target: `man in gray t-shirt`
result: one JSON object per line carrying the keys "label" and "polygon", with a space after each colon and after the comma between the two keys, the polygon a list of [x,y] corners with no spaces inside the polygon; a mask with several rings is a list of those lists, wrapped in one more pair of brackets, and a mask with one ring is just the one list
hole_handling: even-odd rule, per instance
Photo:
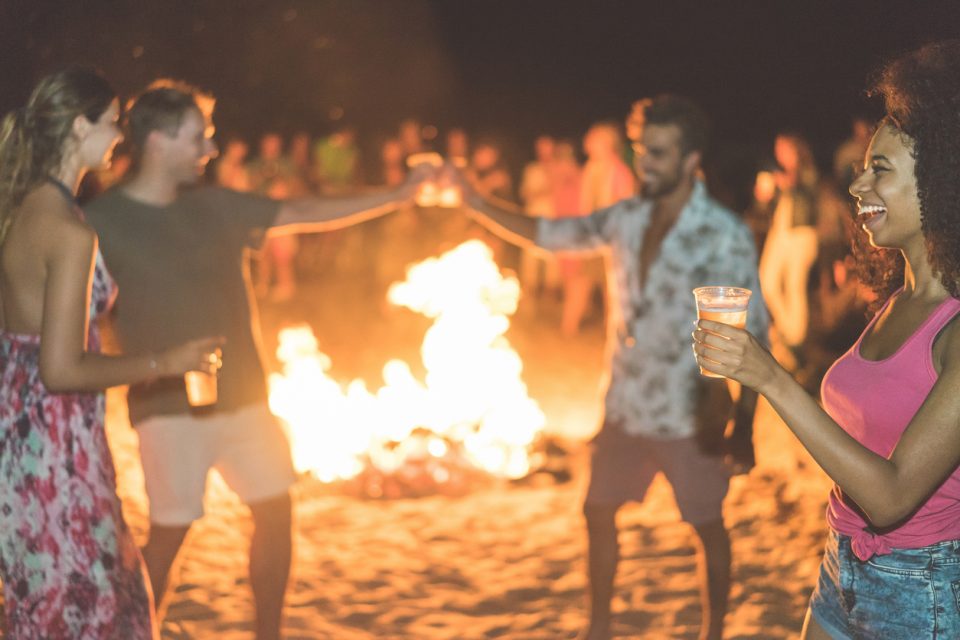
{"label": "man in gray t-shirt", "polygon": [[[97,231],[102,251],[113,276],[121,286],[114,324],[125,351],[147,352],[160,350],[198,332],[225,337],[223,356],[225,364],[219,374],[217,412],[235,411],[247,405],[266,402],[265,376],[256,342],[256,314],[252,312],[243,265],[247,249],[256,249],[277,217],[280,202],[218,188],[192,188],[181,193],[176,200],[163,207],[136,199],[120,186],[86,206],[86,218]],[[182,379],[164,379],[152,384],[132,386],[128,398],[131,422],[137,426],[152,416],[186,414],[190,412]]]}
{"label": "man in gray t-shirt", "polygon": [[245,271],[245,251],[258,246],[267,233],[329,230],[343,227],[394,209],[414,193],[414,180],[394,192],[280,202],[221,189],[195,186],[216,149],[210,136],[213,99],[184,84],[162,81],[151,86],[136,99],[128,114],[129,136],[136,153],[136,167],[130,179],[86,207],[87,217],[99,235],[102,254],[121,291],[114,311],[118,337],[123,351],[156,352],[187,337],[218,335],[225,338],[217,404],[201,413],[190,412],[182,379],[166,379],[130,388],[129,401],[131,420],[138,432],[150,507],[151,532],[143,553],[160,614],[169,574],[192,522],[203,514],[202,500],[208,471],[215,467],[251,510],[255,526],[250,553],[250,578],[256,606],[256,638],[279,638],[282,608],[291,559],[291,504],[288,490],[294,479],[289,446],[283,432],[266,407],[267,389],[257,341],[258,328]]}

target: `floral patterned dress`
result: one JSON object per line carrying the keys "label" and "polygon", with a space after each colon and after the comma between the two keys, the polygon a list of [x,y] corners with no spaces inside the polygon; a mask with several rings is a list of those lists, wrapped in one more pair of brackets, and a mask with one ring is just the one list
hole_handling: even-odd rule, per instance
{"label": "floral patterned dress", "polygon": [[[141,558],[124,520],[116,490],[115,472],[104,429],[105,396],[101,393],[50,393],[42,383],[39,370],[40,337],[0,331],[0,554],[0,578],[3,582],[8,639],[113,639],[134,640],[156,638],[151,599]],[[96,261],[91,300],[91,319],[106,311],[114,298],[115,286],[99,255]],[[87,349],[99,351],[99,336],[95,322],[91,321]]]}

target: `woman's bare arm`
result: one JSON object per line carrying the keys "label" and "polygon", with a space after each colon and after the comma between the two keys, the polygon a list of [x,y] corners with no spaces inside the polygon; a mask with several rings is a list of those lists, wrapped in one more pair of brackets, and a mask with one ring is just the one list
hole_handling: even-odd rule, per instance
{"label": "woman's bare arm", "polygon": [[695,335],[698,361],[709,369],[737,380],[764,395],[792,431],[825,471],[858,505],[875,526],[884,527],[896,524],[913,512],[960,464],[960,348],[960,328],[953,326],[941,337],[946,340],[940,376],[918,412],[910,422],[890,456],[885,458],[872,452],[846,433],[786,371],[776,363],[770,354],[747,332],[717,323],[702,321]]}
{"label": "woman's bare arm", "polygon": [[96,234],[79,220],[65,219],[52,226],[45,250],[46,285],[44,291],[40,351],[40,374],[45,386],[52,392],[101,390],[112,386],[141,382],[164,376],[179,375],[188,370],[208,370],[216,364],[209,357],[223,340],[216,338],[199,339],[158,354],[111,356],[88,352],[86,342],[91,287],[97,244]]}

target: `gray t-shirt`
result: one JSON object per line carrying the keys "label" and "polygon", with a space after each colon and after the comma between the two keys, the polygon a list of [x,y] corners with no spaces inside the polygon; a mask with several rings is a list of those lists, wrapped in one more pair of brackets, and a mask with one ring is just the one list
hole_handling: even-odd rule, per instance
{"label": "gray t-shirt", "polygon": [[[117,187],[84,207],[85,215],[98,234],[105,263],[120,288],[114,311],[118,338],[123,352],[134,354],[157,352],[192,338],[221,335],[226,338],[215,411],[230,411],[267,400],[266,387],[258,340],[259,328],[246,271],[246,249],[258,247],[280,209],[277,201],[223,189],[203,187],[184,191],[174,203],[162,208],[132,199]],[[135,425],[150,416],[183,414],[190,411],[182,378],[167,378],[152,383],[132,386],[129,395],[130,419]]]}

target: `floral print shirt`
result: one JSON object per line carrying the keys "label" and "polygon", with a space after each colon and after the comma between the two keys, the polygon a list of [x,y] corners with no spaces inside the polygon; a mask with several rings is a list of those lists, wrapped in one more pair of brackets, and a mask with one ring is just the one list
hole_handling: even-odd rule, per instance
{"label": "floral print shirt", "polygon": [[687,205],[663,240],[660,251],[649,265],[645,283],[641,287],[640,256],[644,233],[650,220],[653,203],[640,197],[627,199],[583,217],[539,220],[537,243],[549,251],[605,251],[609,307],[608,312],[608,347],[611,364],[605,399],[606,419],[618,422],[628,434],[671,440],[695,435],[695,401],[700,373],[692,353],[692,332],[697,315],[692,289],[702,286],[723,285],[752,289],[747,329],[765,343],[769,320],[760,290],[755,245],[750,230],[736,215],[708,196],[704,183],[697,181]]}

